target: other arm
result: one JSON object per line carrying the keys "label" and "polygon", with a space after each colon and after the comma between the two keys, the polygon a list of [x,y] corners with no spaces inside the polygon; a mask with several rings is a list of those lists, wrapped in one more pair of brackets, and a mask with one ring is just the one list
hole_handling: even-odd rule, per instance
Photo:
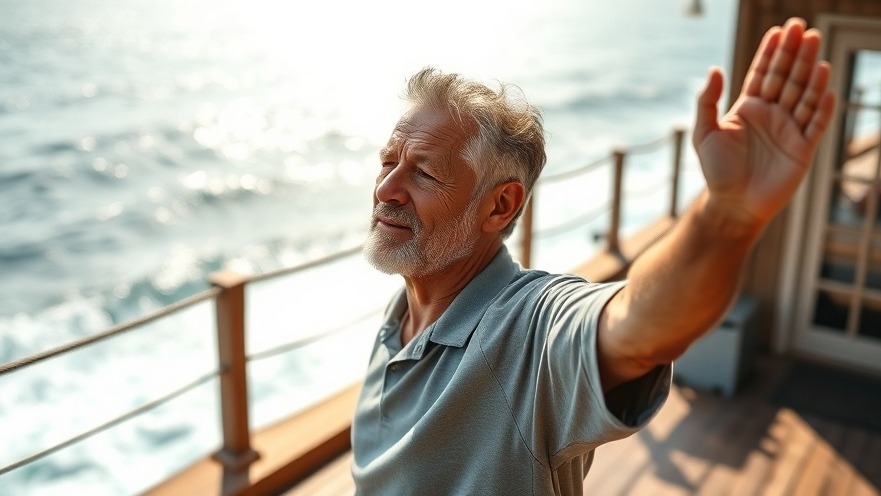
{"label": "other arm", "polygon": [[706,86],[699,95],[693,141],[708,186],[668,235],[645,252],[630,268],[628,285],[609,302],[601,315],[597,348],[603,388],[607,391],[678,357],[725,313],[736,293],[747,254],[767,224],[788,203],[808,169],[817,146],[834,110],[835,96],[827,87],[830,65],[817,60],[821,39],[818,30],[806,30],[802,20],[794,19],[767,32],[753,60],[739,98],[725,116],[719,121],[717,106],[723,90],[722,74],[717,68],[711,69]]}

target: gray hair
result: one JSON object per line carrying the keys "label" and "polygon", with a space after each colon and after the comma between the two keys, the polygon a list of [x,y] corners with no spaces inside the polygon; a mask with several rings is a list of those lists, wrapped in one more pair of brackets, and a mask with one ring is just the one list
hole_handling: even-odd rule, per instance
{"label": "gray hair", "polygon": [[[511,181],[520,181],[524,186],[528,198],[546,162],[545,141],[541,115],[537,108],[526,102],[520,89],[500,82],[498,91],[454,73],[447,74],[428,66],[414,75],[408,80],[405,96],[412,105],[429,105],[447,109],[460,124],[465,125],[465,118],[473,121],[477,129],[476,134],[464,145],[463,158],[473,170],[477,179],[473,198],[480,198],[497,185]],[[504,238],[510,235],[524,207],[522,207],[502,233]]]}

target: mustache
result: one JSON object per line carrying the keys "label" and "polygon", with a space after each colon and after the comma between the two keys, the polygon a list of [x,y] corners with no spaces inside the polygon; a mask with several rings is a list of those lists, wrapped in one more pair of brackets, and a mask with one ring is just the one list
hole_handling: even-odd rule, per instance
{"label": "mustache", "polygon": [[421,222],[417,215],[412,211],[404,207],[399,207],[393,206],[387,203],[378,203],[373,210],[373,216],[375,220],[378,217],[383,217],[399,224],[415,230],[421,228]]}

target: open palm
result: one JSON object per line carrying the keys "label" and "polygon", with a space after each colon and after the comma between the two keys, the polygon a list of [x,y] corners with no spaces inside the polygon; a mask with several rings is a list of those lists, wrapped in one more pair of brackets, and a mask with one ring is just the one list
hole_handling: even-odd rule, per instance
{"label": "open palm", "polygon": [[830,70],[828,63],[817,60],[821,40],[819,32],[805,29],[803,20],[791,20],[782,28],[774,28],[767,33],[748,72],[740,97],[722,119],[718,120],[717,107],[723,86],[722,73],[717,69],[711,69],[706,86],[699,96],[693,142],[701,162],[711,199],[737,217],[763,224],[770,220],[790,199],[809,167],[820,139],[832,116],[835,100],[833,92],[827,88]]}

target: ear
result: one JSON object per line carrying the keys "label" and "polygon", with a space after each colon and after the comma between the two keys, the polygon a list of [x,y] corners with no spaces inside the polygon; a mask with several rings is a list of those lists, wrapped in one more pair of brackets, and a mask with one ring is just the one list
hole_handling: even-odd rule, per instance
{"label": "ear", "polygon": [[518,181],[511,181],[496,186],[487,200],[492,202],[492,210],[485,219],[482,225],[483,232],[501,232],[512,220],[520,210],[524,203],[525,197],[525,188],[523,184]]}

